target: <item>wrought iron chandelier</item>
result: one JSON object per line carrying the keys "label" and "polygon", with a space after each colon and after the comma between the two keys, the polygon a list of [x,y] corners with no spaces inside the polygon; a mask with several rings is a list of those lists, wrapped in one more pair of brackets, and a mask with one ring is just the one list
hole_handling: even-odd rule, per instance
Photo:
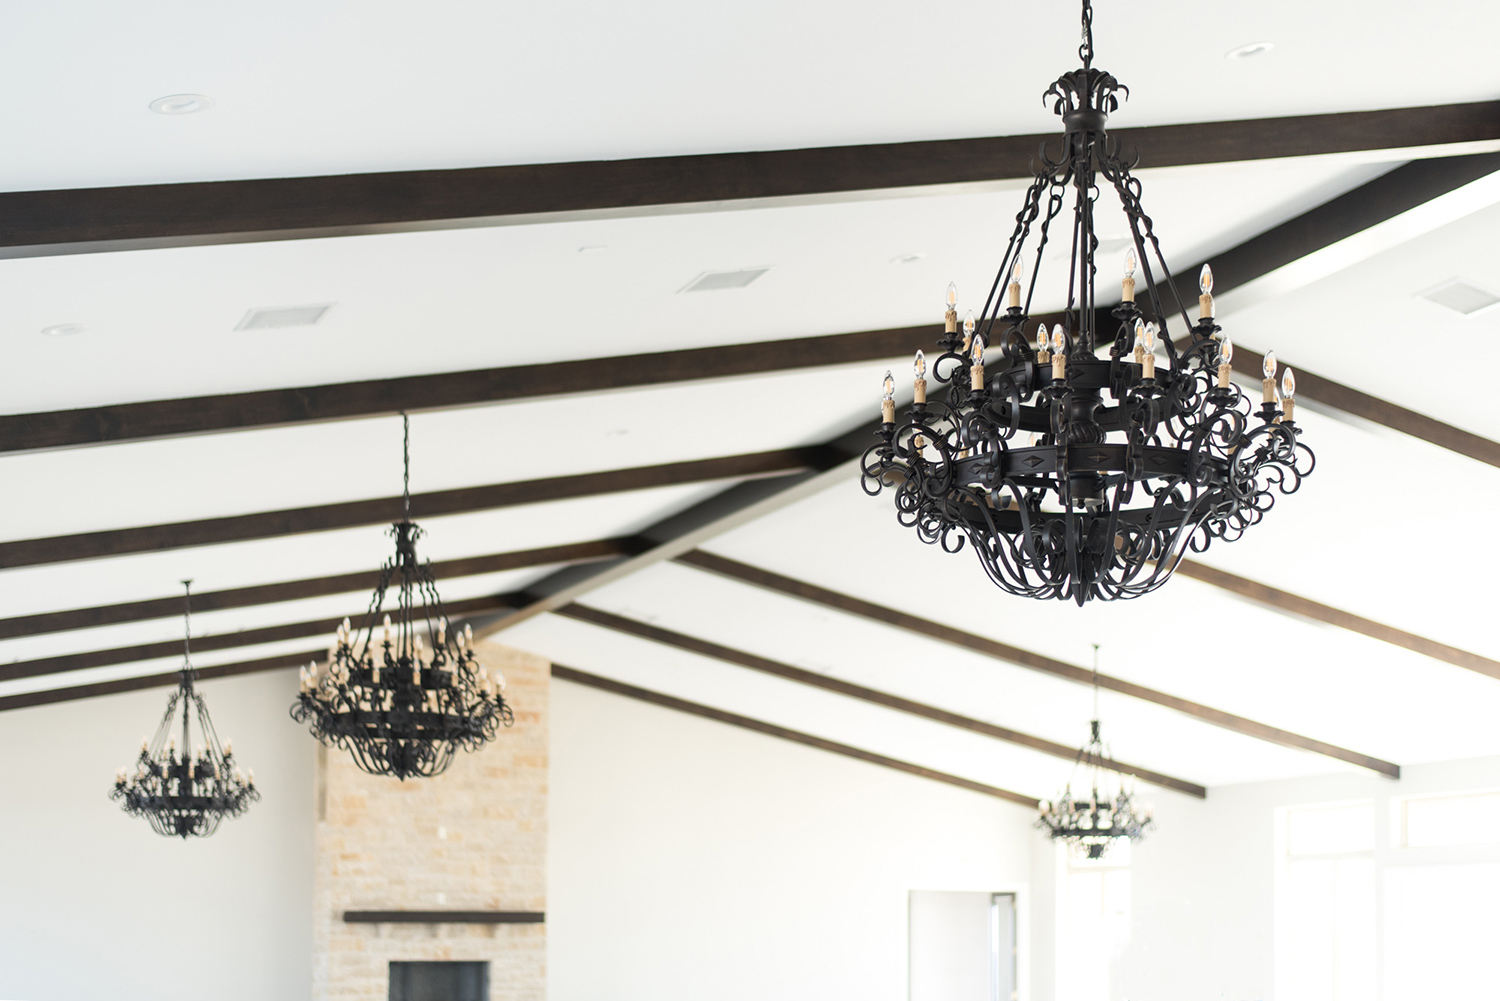
{"label": "wrought iron chandelier", "polygon": [[[219,741],[203,698],[194,687],[195,674],[190,658],[190,581],[185,581],[184,659],[177,691],[171,697],[155,735],[143,741],[133,773],[128,766],[118,769],[111,798],[120,800],[126,813],[147,819],[157,834],[185,838],[212,835],[224,818],[242,815],[260,796],[254,782],[253,770],[243,773],[234,760],[231,741]],[[189,721],[197,719],[198,743],[194,744]],[[180,732],[173,722],[180,707],[181,717]],[[180,748],[176,732],[181,734]]]}
{"label": "wrought iron chandelier", "polygon": [[[320,667],[316,662],[301,670],[301,690],[290,714],[324,744],[350,751],[357,765],[369,774],[427,778],[447,770],[459,748],[476,751],[497,735],[500,726],[513,724],[513,710],[504,697],[504,676],[480,666],[474,652],[471,626],[452,631],[441,604],[430,562],[418,561],[415,545],[423,533],[410,519],[409,466],[409,420],[403,413],[403,518],[391,527],[397,550],[393,559],[384,564],[361,630],[356,634],[347,618],[339,627],[328,663]],[[387,591],[394,580],[399,591],[393,613],[382,616],[380,640],[375,640],[376,620],[384,611]],[[432,651],[425,650],[424,634],[432,639]]]}
{"label": "wrought iron chandelier", "polygon": [[[1217,538],[1232,542],[1270,510],[1277,494],[1294,493],[1316,464],[1294,421],[1295,376],[1287,368],[1278,393],[1275,354],[1265,355],[1262,400],[1258,410],[1230,379],[1232,346],[1214,320],[1211,270],[1202,267],[1198,320],[1190,321],[1141,202],[1141,185],[1104,127],[1126,89],[1110,74],[1093,68],[1092,7],[1083,0],[1082,68],[1060,77],[1043,95],[1065,124],[1061,156],[1054,162],[1044,148],[984,309],[958,322],[956,289],[947,287],[944,331],[931,375],[949,389],[944,400],[928,400],[927,363],[921,350],[914,357],[915,403],[897,423],[891,374],[886,374],[879,442],[864,455],[862,485],[871,496],[893,487],[899,522],[950,553],[970,543],[989,577],[1008,593],[1039,599],[1103,600],[1138,597],[1164,584],[1186,551],[1202,552]],[[1124,210],[1131,240],[1120,303],[1104,322],[1097,311],[1095,211],[1101,184],[1113,190]],[[1072,217],[1065,235],[1071,246],[1066,312],[1051,330],[1029,317],[1044,252],[1072,190]],[[1164,293],[1186,328],[1187,345],[1180,349],[1168,332]],[[1143,271],[1148,303],[1136,302],[1136,265]],[[986,372],[986,346],[997,346],[999,365]],[[1157,339],[1165,349],[1165,367],[1157,367]],[[1026,257],[1033,263],[1023,299]],[[1008,275],[1004,310],[999,290]]]}
{"label": "wrought iron chandelier", "polygon": [[[1052,839],[1065,842],[1087,859],[1101,859],[1122,840],[1139,841],[1154,824],[1151,807],[1138,807],[1133,800],[1133,791],[1127,777],[1120,773],[1101,737],[1098,707],[1098,648],[1094,647],[1094,709],[1090,740],[1080,749],[1070,780],[1055,801],[1042,801],[1039,805],[1040,815],[1036,826],[1047,831]],[[1081,770],[1088,776],[1088,797],[1073,794],[1072,787]]]}

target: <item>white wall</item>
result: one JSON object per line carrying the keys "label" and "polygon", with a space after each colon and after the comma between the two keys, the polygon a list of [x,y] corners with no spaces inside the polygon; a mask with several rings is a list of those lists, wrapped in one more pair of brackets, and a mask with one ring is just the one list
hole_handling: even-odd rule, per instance
{"label": "white wall", "polygon": [[766,1001],[828,1001],[833,998],[902,1001],[907,997],[907,895],[910,890],[1021,890],[1020,909],[1029,906],[1025,888],[1032,846],[1032,810],[806,747],[554,680],[548,889],[549,1001]]}
{"label": "white wall", "polygon": [[[1500,787],[1500,757],[1403,767],[1403,778],[1397,782],[1369,774],[1351,774],[1214,788],[1203,803],[1165,794],[1154,797],[1158,828],[1133,851],[1131,940],[1112,972],[1111,998],[1153,1001],[1193,1001],[1222,997],[1236,1001],[1272,998],[1274,981],[1275,866],[1275,814],[1278,807],[1369,798],[1375,800],[1377,866],[1460,860],[1458,851],[1399,853],[1389,847],[1390,800],[1397,796]],[[1464,856],[1500,856],[1495,849],[1470,850]],[[1385,950],[1403,948],[1402,942],[1385,941]]]}
{"label": "white wall", "polygon": [[294,671],[203,682],[202,688],[218,731],[234,740],[236,756],[254,770],[264,799],[208,839],[170,840],[154,834],[145,821],[128,818],[108,796],[116,768],[133,760],[142,736],[155,731],[170,691],[159,689],[0,713],[0,888],[0,998],[36,1001],[294,1001],[310,996],[314,741],[286,716],[297,689]]}

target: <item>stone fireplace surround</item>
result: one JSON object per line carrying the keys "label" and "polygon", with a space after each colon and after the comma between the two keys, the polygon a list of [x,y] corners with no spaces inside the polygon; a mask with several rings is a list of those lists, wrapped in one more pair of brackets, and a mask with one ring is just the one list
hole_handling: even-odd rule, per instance
{"label": "stone fireplace surround", "polygon": [[435,778],[401,781],[361,773],[346,753],[319,747],[317,761],[314,908],[314,1000],[328,1001],[386,1001],[390,961],[487,960],[491,1001],[541,1001],[545,996],[545,924],[540,922],[462,923],[345,921],[347,912],[545,912],[549,664],[544,659],[487,642],[477,648],[482,663],[505,674],[516,723],[479,753],[461,753],[446,773]]}

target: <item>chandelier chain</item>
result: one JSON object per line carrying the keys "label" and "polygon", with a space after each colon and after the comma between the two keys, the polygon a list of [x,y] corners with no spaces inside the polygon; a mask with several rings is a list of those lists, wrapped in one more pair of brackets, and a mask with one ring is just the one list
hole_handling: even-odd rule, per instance
{"label": "chandelier chain", "polygon": [[409,436],[409,415],[403,410],[401,414],[403,422],[403,519],[409,520],[410,514],[410,496],[409,483],[410,461]]}
{"label": "chandelier chain", "polygon": [[1089,0],[1082,0],[1082,25],[1081,42],[1079,53],[1085,69],[1091,68],[1094,52],[1092,30],[1093,9]]}

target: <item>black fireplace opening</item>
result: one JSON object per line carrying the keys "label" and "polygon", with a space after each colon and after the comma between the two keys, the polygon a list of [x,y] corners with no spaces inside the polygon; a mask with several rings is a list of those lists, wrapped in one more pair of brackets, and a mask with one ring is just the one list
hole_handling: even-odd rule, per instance
{"label": "black fireplace opening", "polygon": [[489,962],[454,961],[391,961],[389,973],[389,1001],[488,1001]]}

